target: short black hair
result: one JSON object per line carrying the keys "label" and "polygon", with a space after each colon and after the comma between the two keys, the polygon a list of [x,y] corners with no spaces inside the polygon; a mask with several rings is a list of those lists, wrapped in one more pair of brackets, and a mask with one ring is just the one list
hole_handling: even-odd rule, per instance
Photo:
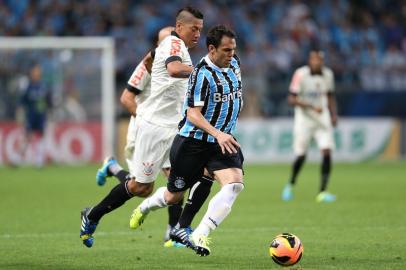
{"label": "short black hair", "polygon": [[225,36],[236,39],[236,35],[235,32],[226,26],[224,25],[217,25],[210,29],[207,35],[206,40],[206,46],[209,47],[209,45],[213,45],[217,49],[220,44],[223,36]]}
{"label": "short black hair", "polygon": [[203,15],[200,11],[190,6],[187,6],[183,8],[178,11],[176,15],[176,18],[177,20],[181,12],[185,11],[193,15],[195,18],[199,19],[203,19],[204,16]]}

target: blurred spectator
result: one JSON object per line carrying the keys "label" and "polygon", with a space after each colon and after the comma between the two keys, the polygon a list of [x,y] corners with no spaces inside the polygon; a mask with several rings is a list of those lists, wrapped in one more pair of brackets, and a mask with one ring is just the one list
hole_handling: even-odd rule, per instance
{"label": "blurred spectator", "polygon": [[[73,1],[65,0],[52,1],[48,0],[28,1],[5,0],[0,2],[0,34],[6,36],[29,36],[38,35],[73,36],[113,36],[116,41],[116,60],[117,82],[124,83],[132,69],[133,64],[139,61],[145,51],[151,46],[153,34],[160,27],[173,24],[172,16],[181,7],[187,4],[196,5],[205,14],[205,25],[210,26],[221,23],[228,24],[236,30],[239,43],[238,54],[243,60],[244,77],[251,81],[263,75],[266,83],[261,82],[252,87],[261,97],[271,89],[287,87],[287,80],[295,68],[305,63],[308,51],[315,43],[326,52],[326,63],[335,71],[337,84],[346,89],[358,90],[359,86],[367,90],[384,90],[389,88],[406,90],[406,80],[400,74],[405,71],[406,37],[404,21],[406,10],[406,3],[400,0],[382,1],[319,0],[315,1],[293,0],[255,0],[251,1],[235,0],[223,0],[193,1],[178,0],[172,1],[156,0],[152,2],[144,0],[137,1],[121,0],[114,1],[100,0]],[[199,47],[190,52],[192,57],[196,62],[203,55],[205,45],[203,41]],[[150,42],[146,42],[144,37],[149,37]]]}

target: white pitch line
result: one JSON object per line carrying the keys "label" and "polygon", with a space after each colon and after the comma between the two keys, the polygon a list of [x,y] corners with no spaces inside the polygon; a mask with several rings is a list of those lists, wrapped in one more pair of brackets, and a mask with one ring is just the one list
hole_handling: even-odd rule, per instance
{"label": "white pitch line", "polygon": [[[75,237],[79,235],[79,230],[76,232],[66,232],[44,233],[19,234],[7,233],[0,234],[0,239],[23,238],[40,238],[63,237]],[[271,227],[256,227],[252,228],[246,227],[248,228],[227,228],[221,229],[221,234],[241,233],[258,232],[264,232],[275,233],[275,228]],[[107,232],[99,231],[94,234],[98,237],[107,237],[120,235],[125,236],[138,236],[140,232],[143,232],[143,230],[137,231],[138,232],[127,230],[129,231],[117,231]],[[355,231],[376,230],[387,230],[389,227],[393,230],[406,230],[406,226],[370,226],[366,227],[358,228],[355,227],[346,229],[347,232]],[[302,230],[312,230],[319,231],[321,227],[315,226],[297,226],[293,227],[289,227],[288,229],[282,229],[282,231],[288,231],[292,232]],[[144,234],[157,234],[162,233],[163,229],[148,229]]]}

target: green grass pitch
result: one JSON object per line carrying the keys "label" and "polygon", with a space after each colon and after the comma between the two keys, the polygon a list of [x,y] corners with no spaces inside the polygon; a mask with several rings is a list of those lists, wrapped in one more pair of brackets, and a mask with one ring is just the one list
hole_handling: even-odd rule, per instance
{"label": "green grass pitch", "polygon": [[[294,200],[288,203],[280,201],[280,193],[289,173],[290,165],[246,166],[245,189],[238,198],[230,215],[212,235],[211,256],[202,258],[197,256],[189,249],[163,248],[162,239],[167,220],[167,210],[161,210],[150,214],[140,231],[131,231],[128,226],[130,212],[141,202],[139,198],[132,199],[119,209],[105,216],[97,230],[93,248],[89,249],[83,246],[79,238],[80,211],[83,207],[97,203],[116,184],[115,180],[109,180],[105,187],[96,186],[94,176],[97,168],[93,166],[73,167],[53,166],[42,169],[28,168],[0,168],[0,269],[211,269],[281,269],[268,256],[268,247],[273,237],[282,232],[291,232],[300,237],[304,246],[304,254],[301,263],[286,269],[406,269],[406,166],[405,162],[387,163],[337,164],[333,168],[330,191],[338,195],[338,201],[331,204],[316,204],[315,199],[319,184],[319,164],[306,164],[299,178]],[[207,203],[192,224],[196,226],[206,209]],[[161,177],[156,184],[163,185],[164,181]],[[212,194],[219,189],[216,183]]]}

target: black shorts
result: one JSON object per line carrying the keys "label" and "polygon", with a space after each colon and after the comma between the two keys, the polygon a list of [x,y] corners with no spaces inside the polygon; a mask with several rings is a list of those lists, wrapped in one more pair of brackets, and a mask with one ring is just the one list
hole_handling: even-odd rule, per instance
{"label": "black shorts", "polygon": [[170,192],[177,192],[186,190],[194,185],[194,183],[200,179],[204,172],[204,167],[211,173],[218,170],[230,168],[238,168],[242,169],[244,158],[240,148],[236,154],[222,153],[221,148],[218,143],[212,143],[177,135],[174,140],[171,148],[170,155],[171,170],[167,187]]}

